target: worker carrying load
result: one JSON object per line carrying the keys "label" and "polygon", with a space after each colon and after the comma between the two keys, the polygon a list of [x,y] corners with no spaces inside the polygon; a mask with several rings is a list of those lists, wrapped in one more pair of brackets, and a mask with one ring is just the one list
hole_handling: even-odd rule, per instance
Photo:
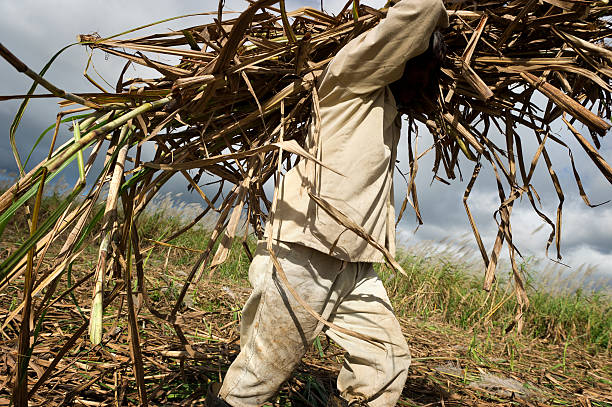
{"label": "worker carrying load", "polygon": [[[437,78],[443,56],[441,36],[435,30],[448,25],[447,13],[441,0],[401,0],[390,8],[386,17],[373,29],[358,36],[341,49],[319,78],[316,89],[319,104],[314,107],[306,144],[308,151],[322,163],[304,159],[287,173],[278,190],[278,205],[267,226],[266,235],[271,243],[271,254],[266,239],[259,242],[248,275],[254,290],[243,309],[241,325],[241,351],[228,370],[217,398],[211,393],[208,398],[208,405],[242,407],[261,405],[275,395],[281,384],[288,379],[321,330],[345,350],[345,361],[336,383],[341,398],[329,398],[345,401],[347,405],[394,406],[402,392],[410,362],[410,352],[383,285],[372,264],[386,261],[382,251],[338,222],[320,203],[326,203],[357,224],[392,256],[395,250],[395,217],[392,180],[401,125],[401,110],[423,107],[422,93],[438,89]],[[304,307],[289,290],[293,290],[316,313],[341,330],[326,325]]]}

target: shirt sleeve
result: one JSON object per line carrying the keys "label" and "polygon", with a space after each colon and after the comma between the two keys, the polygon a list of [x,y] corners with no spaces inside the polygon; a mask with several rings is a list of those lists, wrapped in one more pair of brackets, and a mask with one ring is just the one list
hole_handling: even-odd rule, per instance
{"label": "shirt sleeve", "polygon": [[430,37],[437,27],[448,27],[448,18],[447,13],[441,0],[401,0],[388,10],[387,16],[375,27],[352,40],[340,50],[330,63],[324,76],[320,89],[324,89],[330,86],[340,86],[355,94],[367,94],[387,85],[401,78],[405,64],[410,59],[426,51],[429,45]]}

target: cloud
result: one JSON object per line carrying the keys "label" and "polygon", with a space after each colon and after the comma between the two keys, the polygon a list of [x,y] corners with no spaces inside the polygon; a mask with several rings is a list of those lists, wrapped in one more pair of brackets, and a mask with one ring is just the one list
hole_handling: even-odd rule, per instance
{"label": "cloud", "polygon": [[[602,270],[611,274],[612,254],[612,203],[596,208],[589,208],[583,202],[578,193],[567,149],[549,141],[546,147],[565,193],[561,234],[561,252],[564,263],[576,268],[583,264],[599,265]],[[437,181],[432,182],[433,154],[428,154],[419,163],[417,182],[421,212],[425,223],[413,234],[416,223],[413,211],[409,206],[398,228],[398,240],[406,246],[427,241],[439,241],[446,238],[460,240],[464,245],[465,235],[469,235],[468,247],[477,253],[477,248],[462,201],[463,195],[475,164],[461,157],[462,180],[457,177],[449,187]],[[499,206],[499,199],[493,171],[488,163],[483,161],[483,168],[468,201],[469,206],[483,240],[487,253],[491,252],[497,231],[497,225],[492,215]],[[514,242],[525,257],[546,258],[546,244],[551,229],[533,210],[526,196],[515,202],[512,217]],[[568,131],[555,129],[561,139],[573,149],[575,163],[580,172],[584,186],[592,203],[599,203],[612,198],[612,190],[609,183],[599,172]],[[558,199],[543,158],[536,168],[532,182],[542,200],[538,208],[555,223]],[[528,166],[538,146],[534,136],[524,129],[519,129]],[[397,173],[395,178],[396,208],[400,207],[406,193],[404,181]],[[398,148],[399,167],[404,171],[408,168],[405,135]],[[419,151],[425,151],[432,138],[421,128],[419,142]],[[610,147],[599,150],[603,157],[612,161],[612,151]],[[554,243],[547,254],[551,258],[556,258]],[[507,257],[507,249],[503,248],[502,254]],[[493,132],[491,136],[494,141],[497,136]],[[504,183],[507,195],[508,186]],[[546,259],[543,264],[552,262]]]}

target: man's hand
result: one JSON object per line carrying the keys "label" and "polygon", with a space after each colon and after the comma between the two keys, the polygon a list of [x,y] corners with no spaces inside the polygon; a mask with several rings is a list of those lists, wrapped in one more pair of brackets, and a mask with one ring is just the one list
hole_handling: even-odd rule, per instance
{"label": "man's hand", "polygon": [[437,31],[431,36],[429,48],[422,54],[408,61],[405,66],[403,75],[401,79],[391,84],[390,87],[396,100],[398,111],[405,114],[416,113],[421,113],[426,114],[432,112],[435,108],[435,104],[439,90],[439,81],[440,69],[446,54],[446,47],[441,33]]}

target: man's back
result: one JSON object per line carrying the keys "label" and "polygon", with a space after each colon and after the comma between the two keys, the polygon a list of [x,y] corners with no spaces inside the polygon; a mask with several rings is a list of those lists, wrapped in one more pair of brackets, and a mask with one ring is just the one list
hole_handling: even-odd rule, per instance
{"label": "man's back", "polygon": [[277,240],[302,244],[346,261],[384,262],[383,254],[354,233],[341,225],[309,198],[308,191],[326,201],[364,229],[380,245],[387,248],[393,255],[395,248],[395,213],[393,203],[392,179],[401,124],[393,95],[387,86],[401,77],[407,60],[426,51],[434,28],[448,24],[447,12],[440,0],[412,0],[400,2],[389,10],[388,16],[375,28],[355,38],[340,51],[322,74],[317,88],[319,104],[313,107],[313,117],[307,141],[310,151],[324,164],[342,175],[308,161],[303,161],[287,173],[280,187],[278,205],[271,236]]}

